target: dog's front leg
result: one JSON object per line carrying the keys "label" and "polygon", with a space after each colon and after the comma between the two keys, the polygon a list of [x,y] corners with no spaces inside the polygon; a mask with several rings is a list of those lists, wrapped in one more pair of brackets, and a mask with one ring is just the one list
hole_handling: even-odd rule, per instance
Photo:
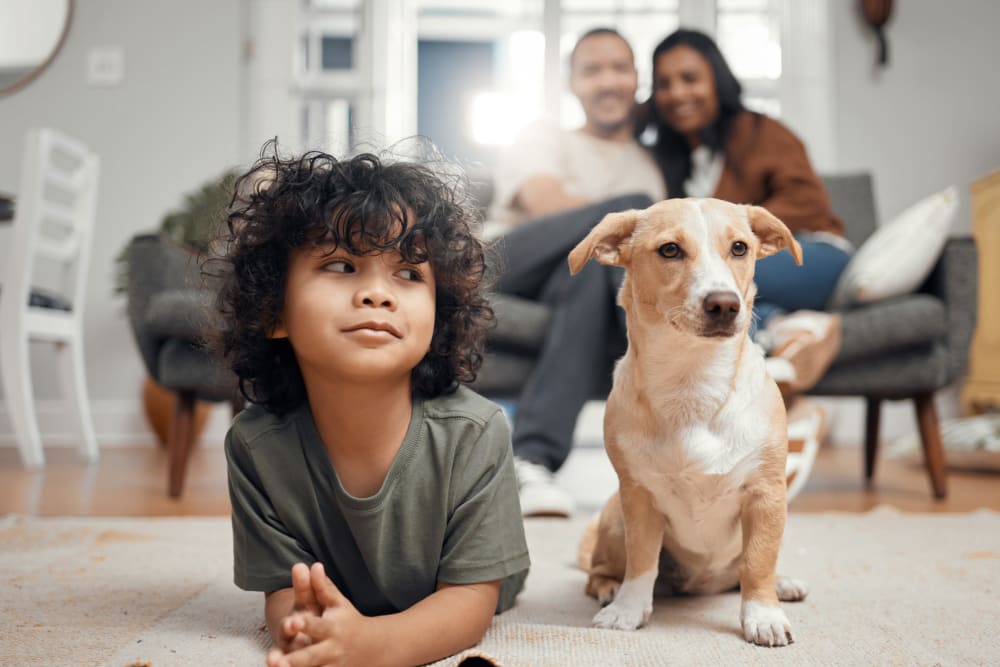
{"label": "dog's front leg", "polygon": [[741,514],[743,537],[743,552],[740,570],[741,606],[741,624],[746,641],[765,646],[785,646],[793,641],[791,625],[780,606],[775,589],[776,581],[776,564],[782,539],[787,510],[784,489],[772,484],[767,487],[753,490],[744,502]]}
{"label": "dog's front leg", "polygon": [[620,493],[624,523],[626,562],[624,579],[613,601],[596,614],[593,620],[594,627],[628,630],[634,630],[646,623],[652,611],[653,590],[658,571],[659,555],[663,539],[664,519],[656,509],[652,495],[643,486],[622,480]]}

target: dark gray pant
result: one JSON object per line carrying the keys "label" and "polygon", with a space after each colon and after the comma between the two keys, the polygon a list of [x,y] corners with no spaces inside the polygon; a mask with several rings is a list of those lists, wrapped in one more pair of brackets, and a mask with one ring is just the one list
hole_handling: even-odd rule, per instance
{"label": "dark gray pant", "polygon": [[566,259],[568,254],[606,214],[633,208],[642,209],[654,203],[647,195],[637,194],[616,197],[590,205],[524,223],[503,238],[497,245],[503,268],[497,282],[497,289],[502,292],[540,301],[551,307],[553,314],[548,334],[533,371],[518,401],[513,430],[513,448],[515,455],[544,465],[554,472],[563,464],[571,451],[573,433],[578,415],[587,399],[607,397],[614,361],[624,353],[626,346],[624,313],[616,304],[616,296],[623,274],[623,269],[590,262],[575,276],[570,276]]}

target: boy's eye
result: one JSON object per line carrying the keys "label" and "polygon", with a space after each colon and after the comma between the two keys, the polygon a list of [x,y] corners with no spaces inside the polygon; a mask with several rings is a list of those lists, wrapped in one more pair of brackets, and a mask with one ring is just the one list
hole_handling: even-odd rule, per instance
{"label": "boy's eye", "polygon": [[325,270],[337,273],[352,273],[356,270],[351,264],[343,260],[335,260],[323,266],[324,270]]}
{"label": "boy's eye", "polygon": [[419,271],[411,268],[406,268],[401,270],[396,274],[403,279],[409,281],[419,281],[423,279]]}

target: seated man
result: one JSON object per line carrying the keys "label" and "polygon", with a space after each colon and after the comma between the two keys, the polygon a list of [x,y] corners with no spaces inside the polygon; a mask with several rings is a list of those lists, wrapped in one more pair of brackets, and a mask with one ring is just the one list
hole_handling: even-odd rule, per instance
{"label": "seated man", "polygon": [[[519,401],[513,429],[513,442],[522,511],[526,515],[568,515],[572,509],[571,497],[553,483],[552,476],[570,454],[574,425],[581,405],[597,391],[588,374],[581,375],[581,382],[566,383],[572,390],[546,391],[543,380],[552,373],[568,373],[585,358],[604,368],[624,352],[624,339],[609,341],[609,331],[618,328],[613,296],[618,282],[596,267],[570,279],[565,256],[606,213],[629,208],[643,208],[665,197],[664,183],[656,164],[634,137],[633,124],[637,78],[632,51],[625,39],[613,29],[599,28],[587,32],[576,42],[570,57],[570,88],[584,109],[585,123],[581,128],[567,131],[548,121],[529,126],[501,156],[495,178],[495,198],[486,233],[505,235],[496,242],[503,261],[498,290],[553,305],[553,324],[540,360]],[[574,337],[565,325],[580,318],[611,320]],[[562,296],[568,288],[587,297],[563,304]]]}

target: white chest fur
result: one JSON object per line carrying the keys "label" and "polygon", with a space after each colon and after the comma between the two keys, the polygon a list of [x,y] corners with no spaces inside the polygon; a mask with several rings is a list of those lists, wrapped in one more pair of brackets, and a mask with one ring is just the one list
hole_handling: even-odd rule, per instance
{"label": "white chest fur", "polygon": [[[755,359],[745,371],[737,374],[738,391],[728,392],[724,399],[711,396],[711,392],[691,392],[689,387],[672,393],[669,401],[653,407],[656,413],[643,429],[626,426],[619,432],[618,465],[624,464],[634,480],[652,492],[656,507],[666,518],[664,544],[685,573],[685,580],[677,583],[687,592],[713,593],[729,589],[738,583],[738,559],[742,551],[742,533],[740,514],[744,483],[759,464],[762,445],[770,436],[770,421],[761,406],[761,387],[752,379],[756,374]],[[615,401],[609,401],[608,410],[616,409]]]}

